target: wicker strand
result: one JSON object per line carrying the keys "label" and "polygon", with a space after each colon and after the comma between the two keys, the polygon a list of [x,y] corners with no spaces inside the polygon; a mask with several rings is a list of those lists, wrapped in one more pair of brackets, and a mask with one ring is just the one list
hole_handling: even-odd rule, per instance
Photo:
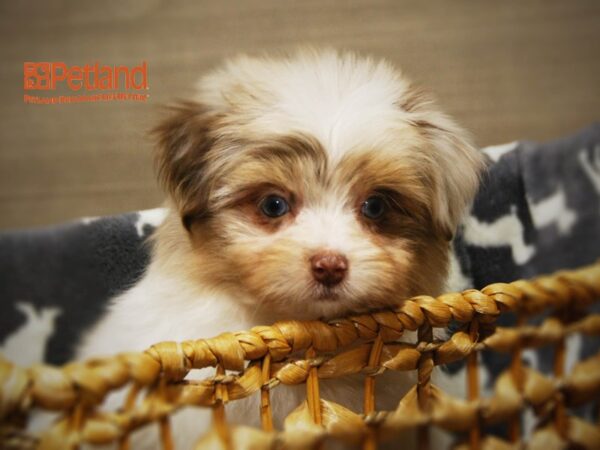
{"label": "wicker strand", "polygon": [[[522,356],[522,346],[520,342],[515,345],[514,351],[512,355],[510,369],[512,380],[517,390],[517,392],[522,393],[524,380]],[[511,442],[515,444],[520,440],[521,432],[521,417],[520,412],[512,416],[509,422],[509,437]],[[517,320],[517,326],[518,328],[522,327],[525,322],[525,318],[523,313],[518,313]]]}
{"label": "wicker strand", "polygon": [[[213,424],[219,438],[223,446],[227,450],[232,450],[231,434],[226,421],[225,410],[225,405],[228,401],[228,397],[226,387],[216,380],[217,385],[215,391],[215,402],[213,408]],[[221,379],[225,376],[225,371],[220,363],[216,368],[216,378]]]}
{"label": "wicker strand", "polygon": [[[563,394],[558,391],[556,398],[556,404],[554,410],[554,425],[559,436],[564,439],[569,434],[567,433],[568,421],[566,408],[564,402]],[[554,375],[558,380],[564,376],[564,372],[566,348],[565,338],[563,336],[555,346],[553,366]],[[566,316],[566,314],[563,312],[556,315],[561,318]]]}
{"label": "wicker strand", "polygon": [[[383,339],[381,333],[377,335],[371,347],[368,362],[369,374],[365,377],[364,394],[364,414],[368,419],[375,411],[376,404],[375,391],[375,373],[373,371],[380,367],[380,361],[383,348]],[[369,425],[367,435],[364,442],[363,449],[366,450],[374,450],[377,446],[377,438],[373,421],[368,421]]]}
{"label": "wicker strand", "polygon": [[[85,407],[82,401],[74,407],[69,421],[69,425],[71,428],[73,433],[76,434],[80,433],[84,421]],[[74,450],[79,450],[79,445],[75,443],[74,447],[73,445]]]}
{"label": "wicker strand", "polygon": [[[306,382],[307,390],[307,401],[310,414],[315,425],[322,425],[321,403],[319,389],[319,385],[317,368],[313,366],[309,370],[308,378]],[[315,350],[311,347],[306,351],[306,356],[309,360],[315,358],[316,354]]]}
{"label": "wicker strand", "polygon": [[[467,356],[467,386],[468,400],[472,402],[478,402],[480,393],[479,386],[479,375],[478,352],[473,352]],[[472,427],[469,432],[470,448],[473,450],[479,450],[481,445],[481,419],[478,411],[477,418],[477,422],[476,426]],[[469,327],[469,336],[472,342],[477,342],[479,339],[479,323],[476,317],[474,318]]]}
{"label": "wicker strand", "polygon": [[268,353],[263,359],[261,368],[262,376],[261,397],[260,413],[262,428],[265,432],[269,432],[273,431],[273,424],[272,411],[270,399],[270,391],[269,382],[271,379],[270,375],[271,367],[271,357]]}
{"label": "wicker strand", "polygon": [[[160,438],[163,450],[174,450],[173,440],[170,419],[168,415],[164,415],[159,420]],[[166,387],[166,378],[161,378],[159,385],[159,392],[161,397],[163,397],[165,393]]]}
{"label": "wicker strand", "polygon": [[[430,352],[422,353],[418,363],[417,374],[418,379],[417,384],[417,396],[420,410],[429,415],[431,405],[430,401],[431,393],[431,375],[434,365],[433,358]],[[427,450],[430,448],[429,427],[426,423],[418,428],[418,446],[419,450]],[[419,328],[418,335],[419,342],[430,342],[433,338],[432,328],[427,322]]]}
{"label": "wicker strand", "polygon": [[[136,400],[140,390],[140,386],[136,384],[132,384],[130,389],[125,400],[124,407],[124,412],[131,412],[135,404]],[[120,439],[119,446],[119,450],[130,450],[130,444],[129,433],[127,433]]]}

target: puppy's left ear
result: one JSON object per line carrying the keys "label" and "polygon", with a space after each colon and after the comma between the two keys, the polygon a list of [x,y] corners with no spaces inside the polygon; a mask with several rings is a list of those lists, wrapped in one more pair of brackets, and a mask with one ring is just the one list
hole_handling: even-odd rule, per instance
{"label": "puppy's left ear", "polygon": [[431,154],[429,158],[432,170],[433,196],[432,213],[435,223],[435,229],[443,236],[451,240],[467,209],[471,204],[478,189],[481,177],[486,167],[486,160],[483,154],[472,145],[469,134],[443,113],[437,109],[434,101],[421,90],[410,87],[399,103],[400,108],[408,113],[407,118],[427,140]]}
{"label": "puppy's left ear", "polygon": [[443,114],[435,114],[420,122],[420,128],[431,144],[434,153],[433,162],[436,166],[435,189],[433,209],[434,217],[442,235],[451,240],[468,209],[471,205],[479,186],[482,174],[486,167],[486,161],[482,153],[472,145],[468,133]]}
{"label": "puppy's left ear", "polygon": [[193,222],[207,214],[208,190],[208,183],[206,173],[210,150],[214,147],[214,131],[216,116],[207,108],[198,102],[184,101],[168,107],[168,116],[153,129],[153,134],[157,137],[158,143],[155,159],[159,180],[162,186],[166,190],[179,213],[185,227],[189,230]]}

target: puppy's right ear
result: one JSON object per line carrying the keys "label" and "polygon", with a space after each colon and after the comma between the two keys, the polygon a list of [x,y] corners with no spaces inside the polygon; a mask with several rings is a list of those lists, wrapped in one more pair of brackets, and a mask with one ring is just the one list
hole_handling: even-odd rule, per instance
{"label": "puppy's right ear", "polygon": [[205,216],[207,212],[208,191],[204,174],[209,152],[215,141],[213,133],[216,117],[204,106],[198,103],[189,101],[183,101],[168,108],[169,113],[166,119],[153,129],[153,134],[157,137],[158,145],[155,160],[159,181],[171,198],[179,213],[185,227],[189,230],[193,222]]}

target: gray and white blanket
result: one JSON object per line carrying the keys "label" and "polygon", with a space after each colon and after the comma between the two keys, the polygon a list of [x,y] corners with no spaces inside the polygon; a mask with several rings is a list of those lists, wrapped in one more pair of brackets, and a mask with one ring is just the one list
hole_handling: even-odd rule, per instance
{"label": "gray and white blanket", "polygon": [[[449,285],[451,289],[480,288],[491,282],[508,281],[592,263],[600,257],[600,124],[595,124],[572,136],[548,143],[519,142],[482,149],[494,161],[471,210],[455,239],[452,276]],[[101,316],[110,298],[133,284],[140,277],[149,261],[148,237],[164,217],[166,211],[159,209],[108,217],[83,219],[69,224],[40,229],[0,233],[0,351],[16,362],[27,365],[37,358],[57,365],[69,360],[79,339]],[[571,346],[572,360],[598,349],[600,343],[579,341]],[[483,358],[492,375],[503,368],[509,359],[496,355]],[[542,352],[526,354],[532,364],[542,368],[552,360]],[[39,348],[39,353],[22,352],[22,348]]]}

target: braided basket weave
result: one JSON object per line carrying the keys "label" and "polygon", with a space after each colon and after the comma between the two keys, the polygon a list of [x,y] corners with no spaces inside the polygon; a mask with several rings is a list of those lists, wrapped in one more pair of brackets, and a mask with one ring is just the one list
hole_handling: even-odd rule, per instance
{"label": "braided basket weave", "polygon": [[[405,301],[399,309],[344,318],[326,323],[289,321],[195,341],[158,343],[143,353],[130,353],[58,367],[42,365],[24,369],[0,358],[0,443],[2,448],[36,447],[46,449],[76,448],[81,444],[118,443],[120,449],[130,448],[129,433],[152,423],[159,427],[163,449],[173,449],[169,416],[181,407],[198,406],[213,409],[214,429],[198,443],[198,448],[323,448],[323,439],[352,439],[365,449],[376,448],[379,442],[409,428],[417,432],[419,449],[429,448],[429,427],[433,425],[462,434],[465,439],[459,448],[486,449],[533,448],[600,448],[600,427],[574,415],[570,409],[587,403],[596,408],[600,389],[600,352],[576,364],[570,373],[565,373],[566,337],[576,333],[599,337],[600,315],[588,312],[589,305],[600,298],[600,263],[573,271],[565,271],[528,281],[492,284],[482,289],[431,297],[421,296]],[[319,379],[364,374],[364,410],[353,412],[319,397]],[[375,411],[376,377],[385,370],[417,371],[417,384],[399,401],[396,411]],[[294,384],[306,385],[306,401],[286,421],[286,430],[274,431],[270,391]],[[467,399],[460,399],[447,395],[429,381],[434,366],[466,359]],[[478,363],[481,350],[512,353],[510,368],[497,377],[493,394],[485,399],[480,394]],[[252,395],[261,396],[259,413],[263,429],[227,425],[224,405]],[[542,346],[554,346],[554,374],[546,376],[522,364],[522,350]],[[28,438],[23,430],[32,411],[38,408],[60,412],[60,418],[37,439]],[[127,386],[129,390],[121,410],[105,412],[99,408],[108,393]],[[541,424],[524,443],[520,415],[527,408],[533,409]],[[215,376],[203,381],[182,381],[191,369],[215,367]],[[432,328],[445,327],[457,322],[460,328],[444,341],[433,340]],[[486,425],[504,423],[509,429],[504,439],[484,433]],[[503,329],[494,325],[500,314],[515,314],[517,326]],[[418,331],[418,342],[411,344],[397,342],[405,330]],[[287,424],[295,421],[302,432],[287,429]],[[530,325],[534,317],[542,318],[539,326]]]}

